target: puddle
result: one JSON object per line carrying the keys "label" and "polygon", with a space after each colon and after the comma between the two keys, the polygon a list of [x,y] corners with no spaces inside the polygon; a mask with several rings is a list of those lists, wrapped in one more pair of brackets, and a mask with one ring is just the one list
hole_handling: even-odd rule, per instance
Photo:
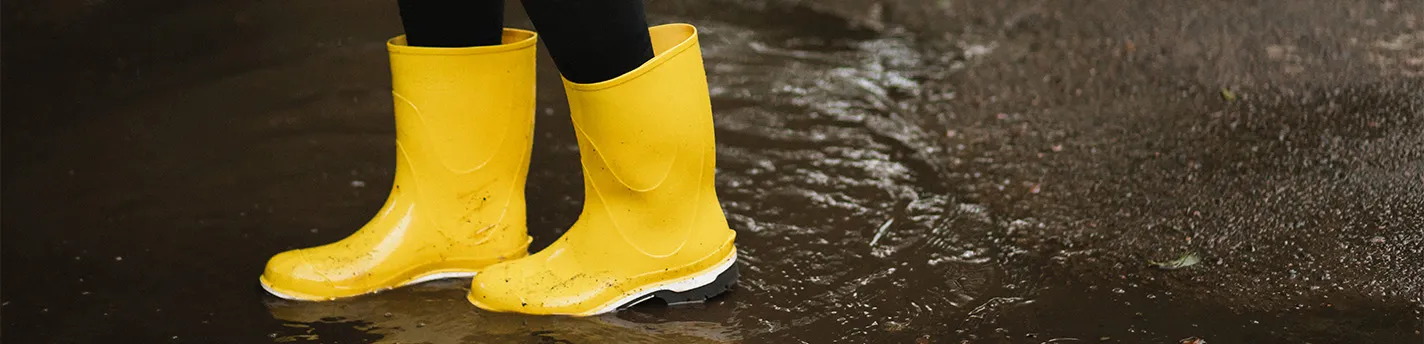
{"label": "puddle", "polygon": [[[4,328],[12,341],[84,342],[123,337],[159,342],[400,343],[773,342],[1169,343],[1194,336],[1214,342],[1411,342],[1421,338],[1424,252],[1424,81],[1390,71],[1411,66],[1417,36],[1406,3],[1310,15],[1305,4],[1280,9],[1290,20],[1203,4],[1133,16],[1038,2],[1010,2],[982,8],[943,2],[914,18],[947,17],[931,29],[896,26],[897,15],[916,7],[876,5],[879,15],[842,19],[840,1],[814,9],[783,4],[652,4],[654,22],[695,21],[700,29],[716,119],[719,196],[739,239],[742,278],[736,290],[703,305],[647,305],[596,318],[536,317],[482,312],[464,301],[467,281],[443,281],[331,303],[281,301],[261,292],[254,279],[271,253],[341,238],[379,207],[392,171],[390,100],[381,37],[397,30],[391,6],[361,5],[341,8],[343,14],[378,24],[324,24],[298,18],[329,13],[325,5],[198,5],[150,15],[152,20],[202,25],[214,43],[200,44],[169,37],[164,42],[190,45],[181,53],[99,65],[87,58],[55,62],[55,75],[103,79],[68,91],[62,78],[21,71],[6,79],[6,114],[29,116],[7,127]],[[582,197],[576,147],[552,63],[542,64],[537,136],[528,189],[530,228],[539,249],[575,220]],[[1358,43],[1277,39],[1308,26],[1370,19],[1377,25],[1330,27],[1330,32],[1367,37]],[[108,20],[66,29],[60,40],[97,35],[124,42]],[[80,5],[23,21],[28,29],[93,14]],[[1271,37],[1238,38],[1210,31],[1210,20]],[[1190,253],[1202,258],[1193,266],[1168,271],[1151,266]],[[6,68],[42,64],[41,58],[7,51]],[[116,43],[94,53],[144,56],[153,52]],[[1320,51],[1366,59],[1356,65],[1311,54]],[[31,43],[34,52],[63,51],[62,45]],[[84,91],[104,96],[69,102]]]}

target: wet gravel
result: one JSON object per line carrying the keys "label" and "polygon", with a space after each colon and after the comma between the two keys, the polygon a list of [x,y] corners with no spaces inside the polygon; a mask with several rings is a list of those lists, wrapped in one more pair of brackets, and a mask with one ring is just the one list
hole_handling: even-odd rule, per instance
{"label": "wet gravel", "polygon": [[[701,306],[648,306],[592,318],[534,317],[477,311],[462,299],[468,282],[442,281],[339,302],[293,303],[264,295],[254,280],[271,253],[340,239],[377,210],[391,181],[393,132],[384,39],[399,30],[393,3],[279,2],[65,2],[3,5],[4,186],[0,316],[5,339],[15,342],[302,342],[345,343],[622,342],[1175,343],[1194,336],[1212,343],[1420,343],[1424,337],[1424,90],[1424,3],[1404,1],[1209,1],[1163,4],[1126,1],[778,1],[769,3],[726,1],[650,1],[652,22],[691,21],[700,27],[716,116],[719,195],[738,236],[743,277],[737,290]],[[554,65],[541,56],[538,126],[528,191],[531,232],[541,248],[575,220],[582,199],[576,147]],[[530,27],[517,4],[507,9],[511,26]]]}

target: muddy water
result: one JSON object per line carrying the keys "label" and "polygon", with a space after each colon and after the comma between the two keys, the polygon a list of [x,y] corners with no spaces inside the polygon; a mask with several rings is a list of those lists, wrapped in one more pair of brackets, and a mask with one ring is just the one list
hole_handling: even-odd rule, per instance
{"label": "muddy water", "polygon": [[[212,4],[169,7],[148,4],[7,5],[5,106],[4,335],[13,342],[92,342],[126,337],[138,342],[480,343],[705,342],[1169,343],[1195,336],[1212,342],[1419,343],[1424,275],[1424,68],[1424,7],[1408,3],[1305,2],[1150,6],[1131,3],[832,1],[823,4],[654,2],[654,22],[692,21],[700,27],[716,116],[719,196],[738,237],[743,276],[738,289],[703,305],[670,307],[653,304],[591,318],[536,317],[482,312],[465,303],[466,281],[442,281],[339,302],[301,303],[267,297],[254,284],[267,255],[339,239],[378,208],[390,179],[390,99],[382,38],[398,30],[390,4]],[[530,230],[541,248],[575,220],[582,198],[576,148],[555,70],[543,59],[535,156],[530,178]],[[1151,265],[1191,255],[1199,263],[1171,271]],[[511,24],[528,28],[516,6],[510,7]],[[52,40],[28,39],[16,31],[43,32]]]}

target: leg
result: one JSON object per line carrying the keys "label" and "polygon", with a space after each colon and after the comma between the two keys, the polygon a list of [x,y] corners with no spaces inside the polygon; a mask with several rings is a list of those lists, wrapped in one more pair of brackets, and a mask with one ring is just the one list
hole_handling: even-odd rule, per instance
{"label": "leg", "polygon": [[649,36],[642,0],[523,0],[524,6],[561,73],[566,79],[578,83],[592,83],[608,80],[633,70],[654,56]]}
{"label": "leg", "polygon": [[503,26],[503,0],[397,0],[398,5],[408,44],[413,46],[434,47],[464,47],[500,44]]}

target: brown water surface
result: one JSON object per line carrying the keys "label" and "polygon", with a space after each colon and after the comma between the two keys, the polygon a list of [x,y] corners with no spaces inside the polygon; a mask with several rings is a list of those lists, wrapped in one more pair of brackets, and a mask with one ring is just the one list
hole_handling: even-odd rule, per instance
{"label": "brown water surface", "polygon": [[[365,222],[383,201],[393,170],[391,103],[384,39],[400,31],[393,2],[88,2],[4,3],[4,99],[3,336],[14,343],[78,342],[567,343],[617,342],[1168,343],[1195,336],[1215,343],[1421,343],[1424,334],[1424,3],[1364,1],[851,1],[649,1],[652,22],[694,22],[701,30],[718,133],[718,191],[738,237],[743,275],[738,289],[701,306],[649,306],[587,319],[486,313],[465,303],[467,281],[442,281],[333,303],[288,302],[263,294],[255,281],[269,255],[336,240]],[[528,187],[531,231],[542,248],[575,220],[582,200],[577,152],[556,70],[542,57],[535,156]],[[1188,255],[1200,263],[1172,271],[1152,265]],[[518,6],[510,4],[511,26],[530,27]]]}

